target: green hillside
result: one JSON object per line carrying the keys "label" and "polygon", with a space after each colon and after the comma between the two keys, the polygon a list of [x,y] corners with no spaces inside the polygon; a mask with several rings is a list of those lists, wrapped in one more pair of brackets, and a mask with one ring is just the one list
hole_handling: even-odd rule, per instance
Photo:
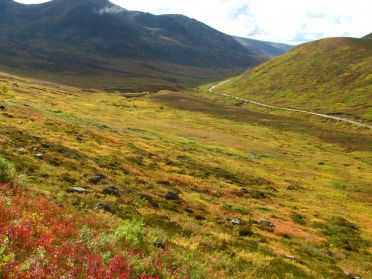
{"label": "green hillside", "polygon": [[235,95],[242,96],[256,101],[260,101],[270,104],[310,110],[331,114],[339,114],[354,118],[360,118],[368,121],[372,121],[372,73],[371,69],[372,61],[372,41],[365,39],[341,38],[329,38],[301,45],[284,55],[256,67],[248,71],[241,76],[218,88],[218,90]]}
{"label": "green hillside", "polygon": [[372,33],[369,34],[363,37],[363,39],[372,39]]}

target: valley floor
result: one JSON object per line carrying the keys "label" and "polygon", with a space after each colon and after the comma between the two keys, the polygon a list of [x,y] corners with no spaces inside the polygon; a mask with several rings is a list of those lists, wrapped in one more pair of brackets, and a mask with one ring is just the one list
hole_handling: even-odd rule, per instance
{"label": "valley floor", "polygon": [[[165,250],[162,261],[174,271],[157,270],[162,278],[292,278],[350,278],[357,275],[371,279],[372,203],[372,135],[371,130],[312,116],[306,117],[290,112],[274,112],[235,100],[225,100],[219,96],[210,96],[207,91],[174,92],[166,91],[139,97],[122,94],[110,94],[94,90],[89,91],[0,74],[0,155],[16,166],[18,172],[27,178],[29,188],[40,195],[51,198],[64,206],[72,205],[75,213],[94,217],[110,224],[110,228],[106,228],[108,235],[127,220],[143,220],[145,233],[139,241],[147,254],[156,255]],[[120,196],[104,194],[103,190],[113,185],[122,191]],[[137,270],[146,269],[143,260],[136,258],[129,263]],[[86,194],[71,193],[74,186],[89,190]],[[153,234],[162,239],[162,246],[151,241]],[[0,261],[0,272],[6,272],[7,263]],[[112,212],[98,212],[97,205],[101,209]],[[174,199],[169,199],[169,189]],[[7,200],[3,193],[1,199]]]}

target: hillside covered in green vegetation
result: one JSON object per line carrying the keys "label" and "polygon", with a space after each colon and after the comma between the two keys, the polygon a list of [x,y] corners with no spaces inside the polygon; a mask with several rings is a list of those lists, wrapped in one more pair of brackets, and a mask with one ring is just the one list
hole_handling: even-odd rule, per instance
{"label": "hillside covered in green vegetation", "polygon": [[97,90],[88,91],[0,73],[0,277],[13,278],[261,278],[335,278],[372,277],[371,243],[372,239],[371,180],[370,164],[371,160],[372,136],[369,130],[315,117],[299,118],[296,113],[271,111],[244,104],[227,104],[218,99],[208,100],[195,93],[162,91],[156,94],[110,94]]}
{"label": "hillside covered in green vegetation", "polygon": [[338,114],[367,121],[372,121],[372,74],[371,70],[372,60],[372,41],[366,37],[362,39],[344,38],[330,38],[304,44],[297,47],[288,53],[256,67],[248,71],[239,77],[219,87],[219,91],[272,105],[276,105],[315,111],[330,114]]}

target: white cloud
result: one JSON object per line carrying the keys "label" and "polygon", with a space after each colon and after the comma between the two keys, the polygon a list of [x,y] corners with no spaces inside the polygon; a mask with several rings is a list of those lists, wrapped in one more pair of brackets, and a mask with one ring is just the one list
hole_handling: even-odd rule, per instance
{"label": "white cloud", "polygon": [[98,12],[98,14],[117,14],[122,12],[125,11],[124,9],[118,6],[111,6],[113,7],[108,7],[100,9]]}
{"label": "white cloud", "polygon": [[[154,13],[154,14],[175,13],[183,14],[201,21],[223,32],[233,35],[280,42],[297,43],[326,37],[343,36],[360,37],[372,32],[372,1],[368,0],[271,0],[112,0],[112,2],[129,10],[136,10]],[[34,0],[19,0],[18,2],[28,3],[47,2]]]}

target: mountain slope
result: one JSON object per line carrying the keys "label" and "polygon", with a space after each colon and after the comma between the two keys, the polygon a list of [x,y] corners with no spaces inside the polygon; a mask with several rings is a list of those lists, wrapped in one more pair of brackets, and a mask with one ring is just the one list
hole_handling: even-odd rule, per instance
{"label": "mountain slope", "polygon": [[[157,16],[146,13],[128,11],[105,0],[58,0],[36,5],[23,5],[10,0],[0,0],[0,64],[3,68],[24,73],[29,73],[46,78],[61,80],[65,82],[88,84],[94,76],[103,80],[109,75],[114,88],[125,84],[154,85],[160,81],[159,87],[173,83],[184,85],[210,79],[215,75],[221,76],[262,62],[256,54],[243,47],[231,37],[195,20],[179,15],[163,15]],[[81,74],[81,78],[74,80],[75,76]],[[123,82],[123,78],[130,79]]]}
{"label": "mountain slope", "polygon": [[372,39],[372,33],[369,34],[363,37],[363,39]]}
{"label": "mountain slope", "polygon": [[341,38],[330,38],[298,46],[288,53],[261,65],[245,73],[237,79],[223,85],[219,89],[229,93],[270,104],[317,111],[332,114],[347,114],[353,117],[359,117],[366,120],[372,120],[371,104],[372,100],[372,77],[370,65],[372,65],[372,41],[363,39]]}
{"label": "mountain slope", "polygon": [[287,52],[293,48],[295,46],[285,44],[270,42],[256,40],[247,38],[239,37],[234,37],[236,41],[237,41],[245,47],[250,50],[258,53],[264,56],[265,57],[272,58],[283,54]]}

